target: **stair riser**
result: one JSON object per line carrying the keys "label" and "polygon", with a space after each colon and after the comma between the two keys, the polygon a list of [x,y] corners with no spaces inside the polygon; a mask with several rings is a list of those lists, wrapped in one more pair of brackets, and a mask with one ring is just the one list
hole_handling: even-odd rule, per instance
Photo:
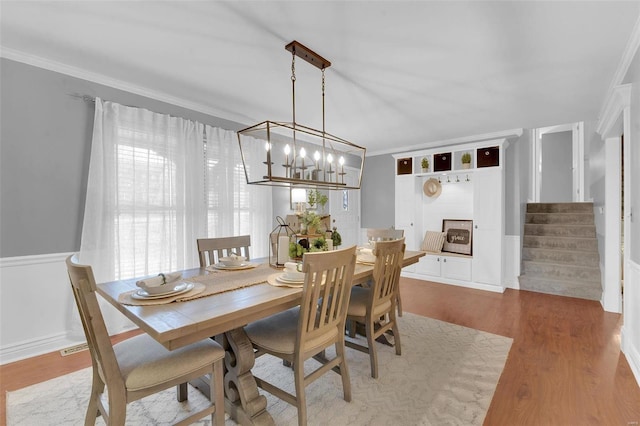
{"label": "stair riser", "polygon": [[586,286],[581,283],[565,282],[532,278],[521,276],[519,279],[520,289],[545,293],[563,296],[574,297],[591,300],[599,301],[601,298],[602,290],[599,284],[594,284]]}
{"label": "stair riser", "polygon": [[597,267],[599,264],[599,257],[597,252],[581,252],[571,251],[549,250],[528,248],[524,247],[522,255],[523,260],[541,262],[547,262],[557,264],[566,264],[576,266],[580,266]]}
{"label": "stair riser", "polygon": [[593,203],[531,203],[527,205],[527,212],[530,213],[593,213]]}
{"label": "stair riser", "polygon": [[595,225],[555,225],[533,224],[525,224],[525,235],[549,236],[564,237],[595,238]]}
{"label": "stair riser", "polygon": [[541,236],[533,236],[525,235],[523,243],[523,247],[542,248],[551,249],[568,250],[591,251],[597,252],[597,241],[595,238],[591,239],[579,238],[552,238]]}
{"label": "stair riser", "polygon": [[584,225],[594,225],[594,218],[593,214],[567,214],[563,213],[559,214],[547,213],[527,213],[526,216],[525,223],[530,224],[554,224],[559,225],[563,224]]}
{"label": "stair riser", "polygon": [[529,261],[524,261],[524,274],[530,277],[537,277],[555,280],[570,280],[596,282],[600,283],[600,272],[599,268],[579,266],[559,265],[533,262]]}

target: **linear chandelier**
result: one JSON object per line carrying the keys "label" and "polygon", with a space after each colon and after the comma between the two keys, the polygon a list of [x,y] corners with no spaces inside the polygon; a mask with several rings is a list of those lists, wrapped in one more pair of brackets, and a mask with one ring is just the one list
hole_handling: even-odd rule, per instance
{"label": "linear chandelier", "polygon": [[[333,189],[360,189],[366,149],[325,132],[325,69],[332,65],[329,61],[296,41],[292,41],[284,47],[292,53],[291,77],[292,87],[292,122],[265,121],[239,131],[238,138],[247,183],[276,186]],[[322,131],[296,123],[295,88],[295,61],[296,55],[320,69],[322,76]]]}

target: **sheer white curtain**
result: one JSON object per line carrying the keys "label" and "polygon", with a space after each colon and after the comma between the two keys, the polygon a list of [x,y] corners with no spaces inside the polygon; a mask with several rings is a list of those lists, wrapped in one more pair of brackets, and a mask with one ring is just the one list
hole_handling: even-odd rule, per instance
{"label": "sheer white curtain", "polygon": [[[270,248],[268,244],[269,236],[273,226],[272,215],[272,192],[270,187],[257,185],[247,185],[237,137],[237,133],[223,129],[206,126],[206,173],[207,237],[218,237],[251,234],[251,257],[268,257]],[[248,167],[264,167],[263,163],[255,165],[249,164]],[[260,150],[261,144],[256,143],[255,148]],[[262,158],[258,155],[253,155],[248,158]]]}
{"label": "sheer white curtain", "polygon": [[[198,264],[194,237],[203,233],[205,228],[204,181],[204,151],[203,136],[204,128],[202,124],[138,108],[128,107],[96,98],[94,127],[80,255],[81,261],[92,266],[97,282],[155,274],[160,272],[189,268]],[[117,315],[109,314],[107,320],[113,330],[124,326]]]}
{"label": "sheer white curtain", "polygon": [[[196,238],[250,234],[252,239],[252,257],[268,256],[268,235],[272,228],[271,189],[246,184],[236,133],[196,122],[102,100],[97,98],[80,257],[81,262],[92,266],[97,282],[150,275],[198,266]],[[103,304],[103,311],[111,333],[119,331],[129,323],[115,309]],[[72,334],[82,333],[78,321],[72,327]]]}

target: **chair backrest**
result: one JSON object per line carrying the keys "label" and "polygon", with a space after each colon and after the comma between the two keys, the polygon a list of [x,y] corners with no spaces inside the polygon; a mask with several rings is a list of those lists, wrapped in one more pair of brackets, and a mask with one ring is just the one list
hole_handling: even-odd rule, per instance
{"label": "chair backrest", "polygon": [[296,351],[302,354],[312,354],[319,345],[326,347],[327,338],[336,341],[344,334],[344,330],[356,259],[356,246],[340,250],[309,253],[305,253],[303,257],[303,271],[305,275],[299,319]]}
{"label": "chair backrest", "polygon": [[204,267],[218,263],[219,258],[228,256],[234,253],[243,256],[248,260],[250,260],[249,248],[251,245],[250,235],[242,235],[244,236],[215,238],[197,239],[200,267]]}
{"label": "chair backrest", "polygon": [[124,382],[101,311],[96,294],[96,283],[91,266],[77,264],[77,257],[73,255],[66,259],[67,268],[74,296],[87,341],[94,369],[98,372],[110,390],[117,386],[124,389]]}
{"label": "chair backrest", "polygon": [[388,229],[370,228],[367,231],[367,241],[384,241],[395,240],[400,239],[404,237],[404,230],[400,229],[386,228]]}
{"label": "chair backrest", "polygon": [[387,241],[380,241],[376,243],[373,253],[376,257],[373,274],[373,281],[370,294],[373,300],[371,304],[373,311],[376,311],[375,307],[382,305],[380,304],[390,303],[391,308],[395,309],[396,298],[403,261],[405,249],[405,240],[402,238],[397,240]]}

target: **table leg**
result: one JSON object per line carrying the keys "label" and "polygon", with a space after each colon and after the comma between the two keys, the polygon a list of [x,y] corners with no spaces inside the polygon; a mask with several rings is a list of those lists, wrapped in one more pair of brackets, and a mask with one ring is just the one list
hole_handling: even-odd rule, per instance
{"label": "table leg", "polygon": [[242,327],[231,331],[220,336],[216,336],[216,340],[222,345],[226,352],[225,359],[225,376],[224,380],[225,394],[225,408],[234,420],[242,425],[258,425],[263,426],[275,424],[272,417],[266,410],[267,401],[265,396],[259,394],[255,379],[251,373],[251,369],[255,364],[255,358],[252,345]]}

